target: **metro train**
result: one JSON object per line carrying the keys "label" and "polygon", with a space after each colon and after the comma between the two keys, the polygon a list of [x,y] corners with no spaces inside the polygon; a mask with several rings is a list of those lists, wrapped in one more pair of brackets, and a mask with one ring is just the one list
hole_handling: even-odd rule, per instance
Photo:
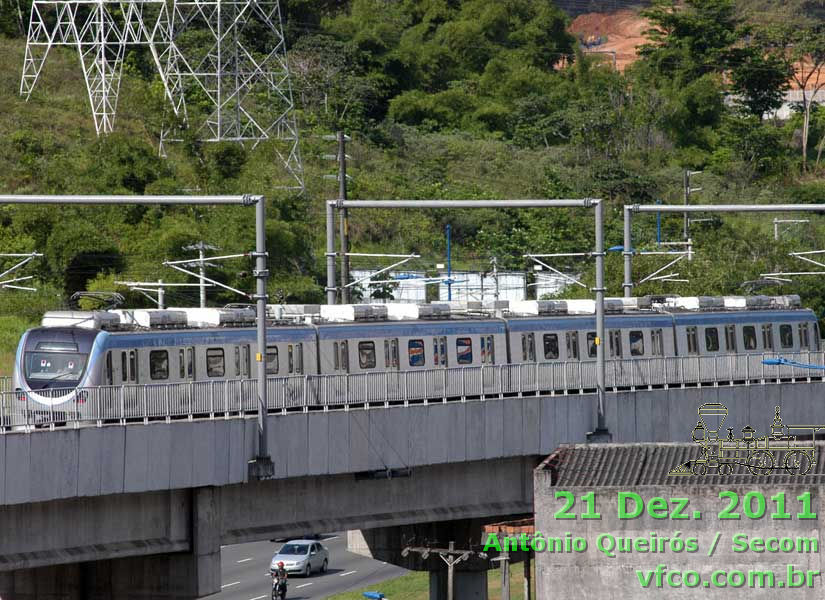
{"label": "metro train", "polygon": [[[593,300],[501,302],[486,308],[474,304],[302,306],[269,306],[265,359],[266,374],[273,378],[304,374],[353,374],[383,371],[409,371],[509,364],[591,361],[596,357],[596,332]],[[73,312],[57,311],[45,314],[41,326],[24,332],[17,350],[12,384],[14,391],[36,405],[53,408],[71,400],[75,388],[256,378],[256,336],[254,310],[245,308]],[[653,357],[729,355],[815,351],[821,347],[816,314],[801,306],[799,296],[753,297],[634,298],[606,300],[604,355],[609,360],[633,360]]]}

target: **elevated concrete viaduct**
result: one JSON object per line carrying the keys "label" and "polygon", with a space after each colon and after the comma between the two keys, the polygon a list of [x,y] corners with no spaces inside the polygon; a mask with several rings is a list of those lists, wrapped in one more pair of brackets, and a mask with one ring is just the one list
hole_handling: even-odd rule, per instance
{"label": "elevated concrete viaduct", "polygon": [[[506,517],[533,511],[532,468],[561,444],[583,442],[596,425],[596,395],[576,394],[287,414],[269,419],[268,444],[277,470],[273,481],[247,482],[247,462],[256,456],[257,424],[251,419],[158,422],[0,435],[0,597],[26,600],[37,598],[194,598],[220,591],[219,545],[293,535],[309,530],[359,529],[380,530],[423,523]],[[825,382],[626,391],[607,395],[607,423],[615,442],[689,441],[699,404],[718,401],[728,405],[728,426],[738,428],[751,421],[762,422],[780,403],[786,420],[825,423],[825,404],[819,402]],[[361,551],[398,552],[386,545],[393,535],[364,532]],[[380,478],[390,468],[403,477]]]}

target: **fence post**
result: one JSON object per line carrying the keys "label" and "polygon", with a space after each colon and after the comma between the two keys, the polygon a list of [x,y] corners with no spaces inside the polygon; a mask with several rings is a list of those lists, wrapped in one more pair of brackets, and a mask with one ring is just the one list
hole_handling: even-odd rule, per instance
{"label": "fence post", "polygon": [[499,398],[503,398],[504,394],[504,383],[503,379],[504,371],[504,365],[498,365],[499,393]]}

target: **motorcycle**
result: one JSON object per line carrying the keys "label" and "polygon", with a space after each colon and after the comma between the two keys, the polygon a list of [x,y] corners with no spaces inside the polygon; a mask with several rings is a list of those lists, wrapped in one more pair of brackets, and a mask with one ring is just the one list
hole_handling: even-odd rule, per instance
{"label": "motorcycle", "polygon": [[271,596],[272,600],[283,600],[286,598],[287,588],[287,582],[285,578],[280,578],[274,575],[272,586],[272,592]]}

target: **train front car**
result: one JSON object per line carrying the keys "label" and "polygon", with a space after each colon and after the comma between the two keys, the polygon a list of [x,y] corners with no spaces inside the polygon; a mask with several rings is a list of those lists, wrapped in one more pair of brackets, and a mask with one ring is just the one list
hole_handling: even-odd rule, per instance
{"label": "train front car", "polygon": [[14,405],[12,410],[25,425],[36,425],[42,423],[64,422],[78,416],[87,396],[77,389],[100,385],[97,368],[95,368],[103,339],[107,334],[100,330],[100,323],[93,317],[71,312],[72,318],[61,316],[57,318],[52,313],[43,318],[43,326],[28,330],[22,337],[17,350],[13,375]]}

